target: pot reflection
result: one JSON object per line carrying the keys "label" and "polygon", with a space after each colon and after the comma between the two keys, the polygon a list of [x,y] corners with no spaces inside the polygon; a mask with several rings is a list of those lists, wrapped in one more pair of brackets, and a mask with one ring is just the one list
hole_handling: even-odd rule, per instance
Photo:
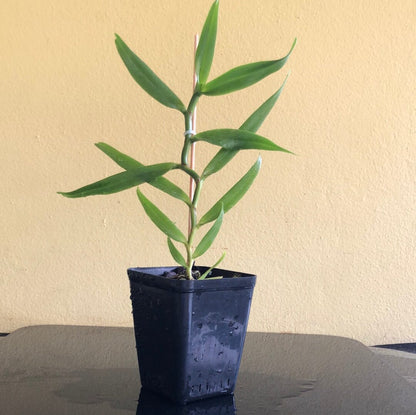
{"label": "pot reflection", "polygon": [[235,415],[236,411],[234,399],[234,395],[228,395],[206,399],[198,401],[192,402],[184,406],[180,406],[143,388],[141,390],[137,408],[136,415],[208,415]]}

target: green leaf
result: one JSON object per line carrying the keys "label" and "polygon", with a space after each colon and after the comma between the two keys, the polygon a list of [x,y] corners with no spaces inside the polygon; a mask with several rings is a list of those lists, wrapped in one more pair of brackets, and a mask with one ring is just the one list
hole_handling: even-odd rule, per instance
{"label": "green leaf", "polygon": [[261,157],[258,157],[257,161],[241,179],[218,201],[201,219],[198,224],[198,228],[199,227],[216,219],[219,211],[222,207],[224,213],[228,212],[244,195],[248,190],[252,184],[260,169],[261,165]]}
{"label": "green leaf", "polygon": [[137,190],[137,194],[140,201],[145,211],[154,224],[165,234],[170,238],[182,243],[186,243],[187,241],[186,237],[183,234],[171,220],[141,193],[138,187]]}
{"label": "green leaf", "polygon": [[224,213],[222,206],[220,212],[214,224],[201,240],[195,250],[193,254],[193,258],[196,258],[202,255],[209,249],[216,237],[222,224]]}
{"label": "green leaf", "polygon": [[129,170],[144,166],[143,164],[137,161],[131,157],[119,151],[113,147],[103,142],[99,142],[94,145],[121,167],[126,170]]}
{"label": "green leaf", "polygon": [[102,195],[116,193],[141,184],[147,182],[151,181],[173,169],[177,168],[177,163],[163,163],[140,167],[116,174],[78,189],[71,192],[57,192],[66,197],[73,198],[77,198],[95,195]]}
{"label": "green leaf", "polygon": [[197,83],[201,85],[205,84],[208,78],[213,59],[216,39],[217,32],[218,10],[218,0],[215,0],[211,7],[203,27],[195,56],[195,71],[197,78]]}
{"label": "green leaf", "polygon": [[[212,270],[213,269],[219,265],[223,260],[225,257],[226,253],[224,252],[218,261],[204,273],[200,276],[199,280],[202,280],[206,278]],[[215,279],[214,277],[213,279]]]}
{"label": "green leaf", "polygon": [[[279,89],[269,98],[240,126],[239,130],[246,130],[255,133],[259,129],[263,122],[270,112],[280,95],[286,82],[287,78]],[[204,179],[220,170],[237,154],[239,150],[229,150],[222,147],[208,164],[204,170],[201,177]]]}
{"label": "green leaf", "polygon": [[245,130],[227,129],[216,129],[214,130],[210,130],[198,133],[192,137],[192,141],[204,141],[214,145],[220,146],[228,150],[233,150],[254,149],[274,151],[280,151],[290,153],[291,152],[278,146],[268,139]]}
{"label": "green leaf", "polygon": [[220,170],[237,154],[239,150],[230,150],[223,148],[221,148],[208,164],[205,168],[202,174],[201,178],[204,179]]}
{"label": "green leaf", "polygon": [[170,238],[167,239],[169,250],[174,260],[180,265],[184,267],[186,267],[186,262],[183,256],[182,255],[172,242]]}
{"label": "green leaf", "polygon": [[295,40],[288,54],[283,58],[277,60],[257,62],[244,65],[234,68],[211,81],[201,88],[201,94],[212,96],[227,94],[250,86],[282,68],[288,59],[297,41]]}
{"label": "green leaf", "polygon": [[[128,156],[122,153],[106,143],[101,142],[95,144],[96,146],[114,161],[121,167],[127,170],[133,169],[139,167],[143,167],[143,164]],[[191,202],[187,194],[183,190],[173,183],[164,177],[160,176],[149,182],[149,184],[170,195],[171,196],[184,202],[189,206]]]}
{"label": "green leaf", "polygon": [[186,111],[185,106],[172,90],[133,52],[117,34],[115,41],[118,52],[128,70],[137,83],[151,96],[165,106],[178,110],[184,114]]}
{"label": "green leaf", "polygon": [[240,130],[246,130],[255,133],[260,127],[268,115],[275,104],[281,93],[286,83],[288,76],[287,76],[281,87],[269,98],[265,102],[240,126]]}

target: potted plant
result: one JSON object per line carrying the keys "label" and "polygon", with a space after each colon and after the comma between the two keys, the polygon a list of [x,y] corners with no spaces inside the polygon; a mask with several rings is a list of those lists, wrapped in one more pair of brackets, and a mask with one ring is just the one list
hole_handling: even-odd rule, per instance
{"label": "potted plant", "polygon": [[[237,67],[212,80],[208,79],[213,58],[217,32],[218,0],[215,0],[209,11],[195,55],[195,87],[187,108],[174,92],[116,35],[115,43],[120,56],[135,81],[151,96],[162,104],[184,114],[185,132],[179,162],[168,162],[146,166],[103,142],[95,145],[120,166],[124,171],[70,192],[58,192],[64,196],[72,198],[109,194],[136,187],[139,200],[149,218],[166,235],[169,251],[180,267],[132,268],[128,270],[133,308],[133,316],[142,386],[182,404],[207,397],[233,393],[243,347],[253,289],[256,275],[217,269],[225,254],[211,267],[195,267],[195,259],[201,256],[210,248],[220,229],[224,216],[245,194],[259,172],[261,161],[260,156],[247,172],[205,213],[199,218],[198,204],[204,183],[210,181],[239,151],[249,149],[289,152],[256,132],[276,102],[285,83],[245,120],[239,129],[222,128],[196,133],[193,129],[192,116],[201,97],[227,94],[250,86],[282,68],[294,48],[296,39],[287,55],[281,59],[251,63]],[[190,225],[187,236],[157,207],[145,196],[140,187],[144,182],[183,202],[189,215]],[[189,154],[193,143],[200,141],[219,146],[219,151],[199,174],[191,163]],[[189,195],[174,183],[163,176],[174,169],[180,170],[193,180],[194,191]],[[200,236],[203,227],[211,223],[209,229]],[[178,247],[182,246],[184,256]]]}

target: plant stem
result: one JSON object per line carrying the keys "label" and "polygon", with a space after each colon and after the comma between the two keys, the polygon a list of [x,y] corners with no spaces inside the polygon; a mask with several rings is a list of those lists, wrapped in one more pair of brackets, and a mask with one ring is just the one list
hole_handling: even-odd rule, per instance
{"label": "plant stem", "polygon": [[185,138],[181,156],[181,165],[180,169],[184,171],[192,177],[195,182],[195,192],[193,196],[191,205],[189,207],[190,226],[188,240],[185,245],[187,254],[186,279],[193,279],[192,274],[192,269],[194,261],[193,258],[192,245],[196,229],[197,221],[197,205],[203,182],[198,174],[190,167],[188,157],[191,146],[191,140],[193,135],[192,130],[193,125],[192,120],[192,113],[196,110],[196,106],[201,94],[195,91],[189,103],[187,110],[184,114],[185,120]]}
{"label": "plant stem", "polygon": [[181,164],[176,164],[177,168],[185,172],[186,173],[196,181],[194,182],[201,180],[200,176],[193,170],[190,168]]}
{"label": "plant stem", "polygon": [[187,109],[188,114],[192,114],[201,95],[199,92],[194,92]]}
{"label": "plant stem", "polygon": [[184,146],[182,150],[181,161],[182,165],[189,167],[188,156],[191,144],[191,139],[193,134],[190,132],[192,129],[192,114],[195,109],[200,96],[200,94],[195,92],[192,97],[188,106],[187,110],[184,114],[185,120],[185,132],[189,132],[185,134]]}
{"label": "plant stem", "polygon": [[196,186],[194,195],[190,209],[191,226],[188,238],[186,245],[187,256],[186,279],[193,279],[192,274],[192,269],[194,262],[192,248],[193,241],[197,227],[197,207],[203,183],[203,179],[202,181],[199,177],[196,181]]}

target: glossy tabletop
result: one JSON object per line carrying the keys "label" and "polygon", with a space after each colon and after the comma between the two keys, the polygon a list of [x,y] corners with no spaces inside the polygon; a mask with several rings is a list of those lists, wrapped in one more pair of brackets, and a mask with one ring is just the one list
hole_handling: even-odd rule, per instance
{"label": "glossy tabletop", "polygon": [[248,333],[237,385],[234,396],[210,399],[181,407],[141,390],[136,357],[133,329],[67,326],[36,326],[18,330],[5,337],[0,337],[0,415],[46,415],[53,414],[90,415],[141,414],[188,415],[193,414],[217,415],[234,414],[243,415],[296,414],[405,415],[416,415],[416,355],[367,347],[358,342],[344,338],[318,335]]}

